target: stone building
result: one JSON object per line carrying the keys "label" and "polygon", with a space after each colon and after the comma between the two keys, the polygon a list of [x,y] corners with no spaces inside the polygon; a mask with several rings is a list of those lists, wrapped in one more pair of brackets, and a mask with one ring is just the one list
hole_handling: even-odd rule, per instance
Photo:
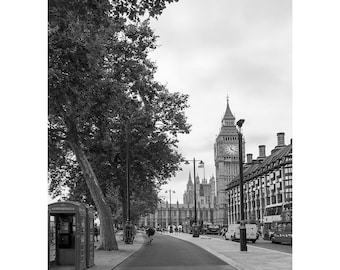
{"label": "stone building", "polygon": [[[183,196],[183,204],[176,203],[171,205],[171,210],[170,208],[170,204],[166,201],[159,202],[156,212],[140,219],[139,226],[150,226],[167,228],[170,224],[178,226],[178,225],[182,225],[184,231],[188,233],[190,224],[194,219],[194,186],[190,172],[186,189]],[[214,222],[214,211],[216,198],[215,193],[215,180],[213,176],[209,180],[209,182],[204,178],[201,183],[199,177],[196,177],[196,197],[197,221],[210,222]]]}
{"label": "stone building", "polygon": [[[227,99],[227,107],[221,124],[221,128],[215,142],[214,147],[214,154],[216,173],[216,185],[217,197],[214,223],[220,225],[227,225],[227,218],[225,210],[226,206],[226,189],[228,184],[233,180],[235,176],[239,174],[239,154],[238,135],[236,126],[235,122],[235,118],[231,111],[229,104],[229,99]],[[243,149],[243,153],[244,153],[245,142],[243,140],[242,145]],[[245,155],[243,154],[243,160],[245,159]]]}
{"label": "stone building", "polygon": [[[201,183],[197,176],[196,178],[197,221],[206,221],[223,226],[237,222],[240,218],[240,210],[239,167],[238,134],[235,122],[235,118],[231,111],[229,103],[229,99],[227,99],[227,107],[221,123],[221,128],[214,144],[214,157],[216,172],[216,181],[213,176],[208,181],[204,178]],[[288,203],[292,204],[292,140],[289,145],[285,144],[285,134],[281,132],[277,134],[277,145],[271,152],[269,156],[266,156],[265,145],[259,145],[259,157],[255,160],[252,159],[252,154],[247,154],[247,160],[245,160],[245,140],[242,141],[242,153],[244,181],[245,215],[245,219],[257,221],[260,225],[264,223],[264,213],[266,206],[273,204]],[[159,203],[156,213],[148,216],[141,219],[140,224],[145,226],[154,225],[152,226],[162,225],[164,228],[171,224],[178,225],[183,225],[184,231],[188,230],[190,223],[194,218],[194,185],[190,172],[183,198],[183,204],[177,203],[170,206],[167,201]]]}
{"label": "stone building", "polygon": [[[202,205],[214,205],[215,197],[215,180],[213,176],[210,179],[208,183],[207,179],[203,179],[201,183],[200,180],[198,176],[196,178],[196,201]],[[189,176],[187,184],[187,188],[184,193],[183,196],[183,204],[193,204],[194,202],[194,184],[191,178],[191,173],[189,173]]]}
{"label": "stone building", "polygon": [[[255,160],[252,159],[252,154],[247,154],[247,161],[244,165],[244,177],[243,182],[245,220],[254,220],[263,225],[264,221],[264,214],[266,206],[277,204],[292,204],[292,139],[289,145],[285,145],[284,133],[281,132],[277,134],[277,146],[272,150],[270,155],[266,156],[264,144],[259,146],[259,157]],[[234,223],[240,220],[240,197],[239,174],[227,185],[226,192],[226,212],[228,224]]]}

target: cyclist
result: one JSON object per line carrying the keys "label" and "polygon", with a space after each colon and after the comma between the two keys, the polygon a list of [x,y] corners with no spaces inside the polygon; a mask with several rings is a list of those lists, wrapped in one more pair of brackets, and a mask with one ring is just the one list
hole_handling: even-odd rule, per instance
{"label": "cyclist", "polygon": [[146,231],[146,233],[149,239],[147,243],[150,244],[151,244],[151,243],[153,240],[153,236],[155,233],[155,231],[153,227],[149,227]]}

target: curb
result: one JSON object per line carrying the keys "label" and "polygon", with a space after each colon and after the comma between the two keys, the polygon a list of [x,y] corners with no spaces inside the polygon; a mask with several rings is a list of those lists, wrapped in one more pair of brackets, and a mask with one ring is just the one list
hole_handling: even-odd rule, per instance
{"label": "curb", "polygon": [[[219,253],[212,249],[208,247],[199,245],[198,243],[185,239],[170,235],[168,235],[175,238],[180,239],[184,241],[189,242],[207,251],[215,256],[238,270],[250,270],[248,269],[243,267],[233,260],[224,255]],[[209,239],[214,239],[216,238],[206,238]],[[216,239],[218,240],[220,240],[221,239]]]}
{"label": "curb", "polygon": [[146,240],[145,235],[140,234],[140,237],[144,238],[143,239],[143,241],[138,248],[134,250],[130,253],[126,257],[121,259],[121,261],[120,261],[114,266],[109,270],[113,270],[120,265],[134,254],[144,246]]}
{"label": "curb", "polygon": [[[257,267],[254,268],[249,265],[243,263],[242,260],[234,260],[234,258],[229,257],[226,255],[220,252],[213,249],[213,247],[209,247],[203,244],[196,241],[192,241],[188,238],[184,237],[186,238],[179,237],[175,235],[168,235],[170,236],[184,241],[189,242],[203,249],[217,257],[228,264],[232,267],[238,270],[260,269],[262,269]],[[292,255],[284,252],[273,250],[268,251],[266,248],[251,246],[251,249],[255,252],[274,253],[278,255],[282,254],[290,256]],[[214,241],[223,241],[222,239],[212,238],[208,237],[204,238],[201,239],[210,239]],[[270,269],[266,267],[265,267],[265,269]],[[278,268],[281,269],[285,269],[283,268]]]}
{"label": "curb", "polygon": [[203,249],[204,249],[220,259],[238,270],[250,270],[248,269],[243,267],[233,260],[224,255],[219,253],[215,251],[210,248],[206,247],[202,247],[196,244],[192,242],[188,241],[189,242],[195,244],[197,246],[201,247]]}
{"label": "curb", "polygon": [[[263,250],[268,252],[268,249],[267,248],[255,246],[251,245],[251,249],[256,249]],[[270,252],[274,252],[286,255],[290,253],[283,252],[278,250],[270,250]],[[219,240],[223,241],[223,239],[214,238],[210,238],[214,240],[221,241]],[[226,241],[228,241],[227,239]]]}

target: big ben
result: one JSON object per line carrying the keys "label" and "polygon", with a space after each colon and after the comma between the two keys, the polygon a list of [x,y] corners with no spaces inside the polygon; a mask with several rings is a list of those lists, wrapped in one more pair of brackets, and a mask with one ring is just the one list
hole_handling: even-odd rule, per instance
{"label": "big ben", "polygon": [[[225,206],[226,204],[226,193],[225,191],[227,186],[232,180],[235,176],[239,174],[239,162],[238,135],[236,126],[235,122],[235,118],[230,109],[229,103],[229,99],[227,99],[227,107],[221,124],[221,128],[214,145],[214,156],[216,172],[216,185],[217,195],[215,223],[222,225],[227,223],[226,219],[227,215]],[[245,153],[244,148],[245,144],[243,140],[242,145],[242,154]],[[244,160],[244,154],[242,159]]]}

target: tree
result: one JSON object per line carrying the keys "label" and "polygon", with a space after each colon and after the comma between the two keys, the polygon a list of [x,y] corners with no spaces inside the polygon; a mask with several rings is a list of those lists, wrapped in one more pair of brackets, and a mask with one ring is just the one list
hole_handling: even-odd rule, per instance
{"label": "tree", "polygon": [[[60,183],[67,179],[67,184],[71,185],[70,174],[81,171],[92,199],[99,213],[102,229],[102,237],[101,248],[108,250],[118,249],[114,236],[111,214],[95,173],[87,157],[91,143],[97,136],[104,136],[101,142],[105,143],[111,131],[109,121],[118,115],[117,109],[122,101],[129,99],[135,90],[126,82],[125,78],[133,79],[126,70],[122,70],[122,62],[133,69],[138,68],[130,64],[139,61],[133,58],[134,54],[127,55],[120,46],[121,35],[129,34],[131,29],[139,28],[126,26],[126,18],[132,20],[139,21],[138,17],[147,12],[152,16],[160,15],[166,4],[174,1],[104,1],[85,1],[49,0],[49,7],[48,36],[49,48],[49,89],[48,93],[49,127],[49,177]],[[144,46],[140,48],[138,53],[146,54],[154,40],[154,36],[149,40],[140,40],[138,36],[124,39],[132,41],[132,45],[140,44]],[[148,95],[141,94],[142,90],[138,89],[137,93],[144,98]],[[71,166],[72,171],[66,171],[62,169]],[[144,65],[152,67],[149,63],[145,62]],[[112,64],[113,58],[118,61]],[[132,49],[136,46],[128,46]],[[111,69],[116,65],[117,69]]]}

